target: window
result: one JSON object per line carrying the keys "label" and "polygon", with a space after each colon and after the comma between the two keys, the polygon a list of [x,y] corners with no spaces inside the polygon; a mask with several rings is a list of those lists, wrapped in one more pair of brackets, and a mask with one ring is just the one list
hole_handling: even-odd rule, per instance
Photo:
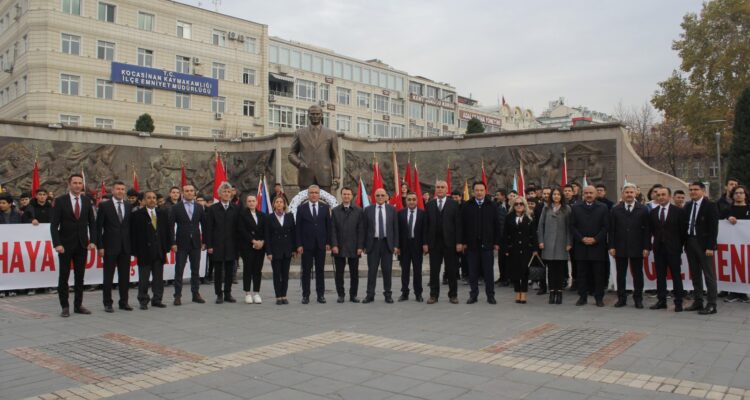
{"label": "window", "polygon": [[289,56],[290,52],[289,49],[283,48],[279,48],[279,50],[278,63],[284,65],[289,65]]}
{"label": "window", "polygon": [[346,105],[350,104],[350,98],[351,90],[345,88],[337,87],[337,103],[339,104]]}
{"label": "window", "polygon": [[185,22],[181,21],[177,21],[176,30],[176,34],[178,38],[191,39],[192,25],[192,24]]}
{"label": "window", "polygon": [[180,92],[176,93],[176,108],[185,109],[190,109],[190,105],[191,99],[190,95],[186,93],[178,93]]}
{"label": "window", "polygon": [[423,95],[423,85],[415,82],[410,81],[409,84],[409,93],[421,96]]}
{"label": "window", "polygon": [[297,98],[302,100],[315,101],[316,99],[316,83],[311,81],[297,79],[296,84]]}
{"label": "window", "polygon": [[353,69],[353,73],[352,80],[359,82],[361,82],[362,76],[362,68],[358,66],[354,66]]}
{"label": "window", "polygon": [[307,109],[297,108],[295,111],[295,128],[299,129],[307,126],[308,111]]}
{"label": "window", "polygon": [[435,123],[439,122],[439,109],[436,107],[428,105],[424,105],[424,119],[431,122],[435,122]]}
{"label": "window", "polygon": [[386,114],[389,112],[389,98],[386,96],[375,94],[374,95],[374,111]]}
{"label": "window", "polygon": [[389,137],[389,134],[388,123],[383,121],[382,121],[377,120],[373,121],[373,132],[374,136],[378,137],[385,138]]}
{"label": "window", "polygon": [[155,15],[143,12],[138,12],[138,29],[148,31],[153,31],[154,29]]}
{"label": "window", "polygon": [[333,73],[334,77],[341,78],[342,78],[343,63],[341,62],[336,61],[334,64],[334,69]]}
{"label": "window", "polygon": [[322,63],[323,65],[323,59],[320,57],[314,56],[313,59],[313,66],[312,68],[313,72],[320,74],[323,72],[323,68]]}
{"label": "window", "polygon": [[23,77],[21,83],[21,93],[24,94],[26,93],[28,86],[28,79],[26,75],[24,76]]}
{"label": "window", "polygon": [[98,20],[106,22],[114,23],[115,21],[116,6],[114,5],[100,2],[98,5]]}
{"label": "window", "polygon": [[363,69],[362,77],[361,82],[367,84],[369,84],[370,79],[370,75],[371,71],[368,69]]}
{"label": "window", "polygon": [[140,87],[136,87],[136,99],[137,103],[146,104],[152,104],[153,100],[153,89],[149,88]]}
{"label": "window", "polygon": [[113,99],[113,84],[111,81],[103,79],[96,79],[96,97],[100,99],[109,99],[109,100]]}
{"label": "window", "polygon": [[337,115],[336,118],[336,130],[340,132],[344,132],[347,133],[351,132],[351,118],[350,116],[342,115]]}
{"label": "window", "polygon": [[80,116],[72,115],[67,115],[63,114],[61,115],[60,116],[60,123],[67,126],[79,126],[80,122]]}
{"label": "window", "polygon": [[153,50],[144,49],[139,47],[137,50],[137,65],[142,66],[153,67]]}
{"label": "window", "polygon": [[423,137],[424,135],[424,128],[421,126],[413,124],[411,124],[409,129],[410,131],[410,136],[413,137]]}
{"label": "window", "polygon": [[323,71],[324,75],[326,75],[331,76],[333,71],[333,61],[329,59],[325,59],[323,63]]}
{"label": "window", "polygon": [[439,128],[429,127],[427,127],[427,136],[429,137],[440,136],[441,134],[441,132]]}
{"label": "window", "polygon": [[352,80],[352,65],[350,64],[344,64],[343,74],[343,78],[348,80]]}
{"label": "window", "polygon": [[370,106],[370,94],[368,93],[362,92],[358,92],[357,95],[357,103],[358,107],[365,108],[369,108]]}
{"label": "window", "polygon": [[242,79],[243,84],[254,85],[255,85],[255,81],[256,71],[253,69],[248,68],[244,68],[243,70],[243,74]]}
{"label": "window", "polygon": [[400,124],[391,124],[390,128],[391,132],[391,137],[396,138],[404,138],[405,128],[405,126]]}
{"label": "window", "polygon": [[328,102],[329,100],[329,85],[327,84],[320,84],[319,94],[319,98],[320,100]]}
{"label": "window", "polygon": [[290,66],[294,68],[300,68],[301,64],[301,53],[298,51],[293,50],[291,53]]}
{"label": "window", "polygon": [[190,74],[191,59],[192,58],[178,55],[176,57],[176,72],[180,73],[189,74]]}
{"label": "window", "polygon": [[186,136],[190,136],[190,132],[191,128],[188,126],[175,126],[175,135],[177,136],[181,136],[185,137]]}
{"label": "window", "polygon": [[80,55],[81,45],[81,37],[76,35],[64,34],[64,32],[61,36],[61,51],[66,54],[76,55]]}
{"label": "window", "polygon": [[22,38],[23,46],[23,52],[25,53],[29,51],[29,44],[28,35],[24,35]]}
{"label": "window", "polygon": [[212,42],[213,44],[218,46],[225,47],[226,45],[226,33],[225,31],[217,30],[213,30],[212,37]]}
{"label": "window", "polygon": [[292,126],[294,115],[292,107],[273,105],[269,105],[269,127],[282,128],[291,128]]}
{"label": "window", "polygon": [[438,99],[439,98],[438,93],[439,93],[439,89],[436,87],[431,86],[427,86],[426,89],[426,97],[434,99]]}
{"label": "window", "polygon": [[218,139],[222,139],[225,138],[225,131],[222,129],[213,129],[212,128],[211,133],[212,138]]}
{"label": "window", "polygon": [[415,103],[410,103],[410,118],[413,119],[423,119],[423,108],[421,104]]}
{"label": "window", "polygon": [[357,121],[357,133],[361,136],[369,136],[370,132],[370,120],[368,119],[362,118],[358,118]]}
{"label": "window", "polygon": [[443,118],[442,119],[442,123],[445,124],[450,125],[454,125],[455,123],[455,112],[452,110],[443,110],[442,113]]}
{"label": "window", "polygon": [[61,93],[67,95],[71,95],[75,96],[79,95],[80,81],[80,77],[72,75],[65,74],[61,74]]}
{"label": "window", "polygon": [[718,167],[716,162],[714,160],[709,167],[709,177],[714,178],[716,178],[718,174]]}
{"label": "window", "polygon": [[114,120],[112,119],[100,118],[96,118],[95,120],[95,124],[96,128],[105,129],[113,129],[114,127]]}
{"label": "window", "polygon": [[215,79],[219,79],[224,80],[225,78],[225,73],[226,65],[222,63],[220,63],[214,62],[212,66],[212,77]]}
{"label": "window", "polygon": [[245,49],[248,53],[255,54],[257,53],[257,39],[253,37],[249,37],[247,36],[245,37],[245,41],[244,43]]}
{"label": "window", "polygon": [[81,0],[62,0],[62,10],[64,13],[81,16]]}
{"label": "window", "polygon": [[112,61],[114,58],[115,47],[115,43],[103,41],[97,41],[97,58],[99,59]]}
{"label": "window", "polygon": [[306,71],[312,71],[312,55],[308,53],[303,53],[302,56],[302,63],[301,68]]}
{"label": "window", "polygon": [[274,63],[278,63],[278,50],[279,50],[277,46],[269,46],[268,50],[269,62]]}
{"label": "window", "polygon": [[395,99],[391,100],[391,114],[397,116],[403,116],[404,114],[404,101],[400,99]]}
{"label": "window", "polygon": [[244,100],[243,103],[243,115],[245,116],[254,117],[255,115],[255,101],[248,100]]}
{"label": "window", "polygon": [[226,99],[225,97],[215,97],[213,98],[212,99],[212,112],[217,113],[225,113]]}

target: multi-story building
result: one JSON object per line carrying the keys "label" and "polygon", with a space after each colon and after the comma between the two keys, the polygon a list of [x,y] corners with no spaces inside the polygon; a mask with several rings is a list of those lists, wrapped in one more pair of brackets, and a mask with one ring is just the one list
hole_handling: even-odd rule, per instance
{"label": "multi-story building", "polygon": [[560,97],[558,100],[550,101],[548,108],[536,119],[543,127],[552,128],[567,128],[572,126],[576,126],[600,123],[608,123],[619,122],[616,118],[601,112],[591,110],[586,107],[572,107],[565,104],[564,98]]}
{"label": "multi-story building", "polygon": [[484,133],[489,133],[518,130],[537,128],[541,126],[536,120],[533,113],[530,109],[523,109],[517,106],[513,107],[504,102],[496,107],[482,106],[475,100],[464,96],[458,96],[458,127],[460,132],[465,132],[468,126],[468,121],[474,118],[478,119],[483,125],[485,129]]}

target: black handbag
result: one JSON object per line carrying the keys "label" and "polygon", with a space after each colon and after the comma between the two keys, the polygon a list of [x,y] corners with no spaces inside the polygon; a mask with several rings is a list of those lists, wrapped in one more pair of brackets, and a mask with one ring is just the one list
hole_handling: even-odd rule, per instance
{"label": "black handbag", "polygon": [[533,255],[528,264],[529,276],[529,281],[546,281],[546,266],[541,258],[537,255]]}

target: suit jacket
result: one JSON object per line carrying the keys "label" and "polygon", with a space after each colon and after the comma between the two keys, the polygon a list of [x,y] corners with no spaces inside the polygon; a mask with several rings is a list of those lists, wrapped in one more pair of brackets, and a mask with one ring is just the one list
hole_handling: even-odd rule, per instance
{"label": "suit jacket", "polygon": [[[463,243],[463,226],[461,223],[461,206],[447,195],[443,207],[442,214],[438,207],[437,199],[430,200],[425,207],[426,216],[425,221],[425,226],[426,233],[425,242],[431,248],[439,246],[443,246],[449,248],[455,248],[456,244]],[[438,243],[438,240],[442,234],[442,243]]]}
{"label": "suit jacket", "polygon": [[265,232],[266,236],[265,245],[266,253],[273,256],[274,259],[290,258],[298,246],[296,240],[296,227],[293,214],[287,212],[284,217],[284,223],[282,227],[279,222],[277,217],[273,214],[268,214]]}
{"label": "suit jacket", "polygon": [[416,209],[414,225],[414,238],[410,240],[410,228],[408,222],[408,218],[410,210],[407,208],[398,211],[398,220],[400,244],[399,247],[403,255],[404,254],[422,254],[422,245],[425,244],[426,230],[425,231],[426,226],[425,222],[426,218],[426,214],[424,210]]}
{"label": "suit jacket", "polygon": [[94,210],[90,199],[84,195],[80,195],[79,199],[80,205],[80,218],[76,219],[74,213],[74,208],[68,192],[56,198],[51,217],[50,226],[52,240],[54,248],[61,245],[67,250],[77,247],[85,248],[89,242],[93,243],[97,243],[96,224]]}
{"label": "suit jacket", "polygon": [[538,251],[537,232],[537,228],[536,223],[527,216],[524,215],[520,224],[517,222],[515,213],[509,213],[505,219],[505,235],[503,241],[503,251],[508,254],[507,259],[508,273],[510,280],[518,280],[523,279],[534,251]]}
{"label": "suit jacket", "polygon": [[162,209],[156,207],[157,223],[157,229],[153,228],[152,222],[147,208],[144,207],[132,213],[131,227],[130,227],[132,254],[138,259],[138,263],[142,265],[151,264],[158,261],[162,263],[166,263],[166,254],[170,251],[171,247],[170,230],[168,213]]}
{"label": "suit jacket", "polygon": [[309,126],[296,131],[288,158],[292,165],[298,168],[298,186],[307,187],[313,184],[324,186],[330,186],[333,179],[340,178],[339,168],[337,136],[336,132],[321,125],[320,133],[313,133]]}
{"label": "suit jacket", "polygon": [[[719,215],[717,204],[705,197],[701,202],[700,208],[697,211],[695,226],[696,238],[704,250],[717,250],[717,242]],[[690,233],[690,226],[694,204],[696,203],[691,200],[686,203],[684,210],[688,219],[688,236]]]}
{"label": "suit jacket", "polygon": [[[607,236],[610,217],[609,210],[605,204],[600,202],[596,201],[590,206],[586,206],[586,202],[582,201],[572,207],[570,226],[573,239],[573,246],[574,256],[576,260],[594,261],[607,261],[609,257],[607,251]],[[592,245],[586,245],[581,241],[585,237],[592,237],[596,240],[596,244]]]}
{"label": "suit jacket", "polygon": [[253,250],[252,244],[252,240],[266,240],[265,233],[266,226],[268,215],[256,210],[257,224],[250,211],[246,206],[239,211],[238,232],[238,248],[240,252]]}
{"label": "suit jacket", "polygon": [[207,249],[213,249],[212,258],[212,262],[231,261],[236,260],[238,254],[237,249],[237,244],[239,236],[238,219],[239,221],[239,207],[230,202],[226,210],[221,201],[210,206],[206,214],[206,219],[204,236]]}
{"label": "suit jacket", "polygon": [[357,257],[357,249],[364,249],[365,235],[365,223],[362,209],[352,204],[347,212],[342,205],[333,207],[331,221],[331,246],[339,248],[339,254],[334,256],[350,258]]}
{"label": "suit jacket", "polygon": [[649,213],[647,207],[635,201],[632,212],[628,212],[623,201],[612,208],[610,215],[610,220],[608,232],[608,237],[609,249],[615,249],[616,253],[616,257],[623,257],[634,258],[643,256],[643,250],[651,250],[651,241],[649,217]]}
{"label": "suit jacket", "polygon": [[197,202],[194,202],[193,213],[192,219],[189,218],[187,211],[183,202],[179,202],[172,206],[169,213],[170,235],[172,239],[172,243],[177,245],[179,250],[188,250],[201,248],[202,234],[205,230],[206,212]]}
{"label": "suit jacket", "polygon": [[101,202],[97,214],[97,247],[104,250],[106,256],[116,256],[123,254],[131,255],[131,245],[130,228],[132,212],[132,206],[125,200],[122,202],[123,220],[120,222],[116,206],[116,201],[114,200]]}
{"label": "suit jacket", "polygon": [[469,251],[492,250],[495,245],[500,245],[502,241],[500,233],[500,225],[497,206],[486,196],[483,203],[480,207],[474,197],[462,205],[462,215],[461,222],[463,226],[463,244],[467,245]]}
{"label": "suit jacket", "polygon": [[667,251],[673,254],[680,254],[687,238],[688,220],[685,210],[669,203],[666,221],[661,223],[659,215],[661,207],[655,207],[650,213],[650,228],[653,239],[653,247],[654,251]]}
{"label": "suit jacket", "polygon": [[[392,253],[399,245],[399,234],[397,213],[394,207],[389,204],[384,204],[383,207],[384,216],[386,227],[386,239],[388,250]],[[376,216],[377,204],[372,204],[364,209],[365,233],[365,248],[369,253],[373,250],[375,242]]]}
{"label": "suit jacket", "polygon": [[319,201],[318,204],[317,217],[313,217],[308,201],[297,208],[296,221],[296,242],[306,251],[311,251],[325,249],[325,246],[330,244],[330,233],[331,229],[330,212],[330,208],[325,204]]}

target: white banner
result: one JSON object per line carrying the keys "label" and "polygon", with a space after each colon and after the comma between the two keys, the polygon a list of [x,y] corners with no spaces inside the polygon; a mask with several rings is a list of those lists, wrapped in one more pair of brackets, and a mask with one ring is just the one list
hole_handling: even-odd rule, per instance
{"label": "white banner", "polygon": [[[714,267],[716,274],[718,290],[723,291],[741,293],[750,293],[750,221],[738,221],[735,226],[726,221],[719,221],[718,247],[714,254]],[[656,289],[656,269],[652,252],[648,259],[644,259],[644,290]],[[692,282],[686,255],[683,253],[682,257],[681,274],[684,290],[693,290]],[[614,259],[611,259],[610,265],[611,269],[610,280],[616,284],[616,268]],[[629,271],[627,278],[627,289],[633,290],[632,276]],[[672,290],[671,274],[668,274],[667,283],[668,289]]]}
{"label": "white banner", "polygon": [[[58,276],[59,260],[52,244],[49,224],[40,224],[36,226],[29,224],[0,225],[0,290],[28,289],[37,288],[58,287]],[[90,250],[86,264],[85,285],[97,285],[103,283],[103,261],[96,250]],[[170,280],[174,278],[175,252],[170,252],[167,256],[167,262],[164,266],[164,280]],[[130,282],[138,282],[138,267],[135,258],[131,258]],[[201,253],[200,270],[200,276],[205,276],[206,252]],[[183,278],[189,278],[191,270],[187,261]],[[72,288],[74,275],[71,271],[69,282]],[[117,273],[113,279],[117,283]]]}

